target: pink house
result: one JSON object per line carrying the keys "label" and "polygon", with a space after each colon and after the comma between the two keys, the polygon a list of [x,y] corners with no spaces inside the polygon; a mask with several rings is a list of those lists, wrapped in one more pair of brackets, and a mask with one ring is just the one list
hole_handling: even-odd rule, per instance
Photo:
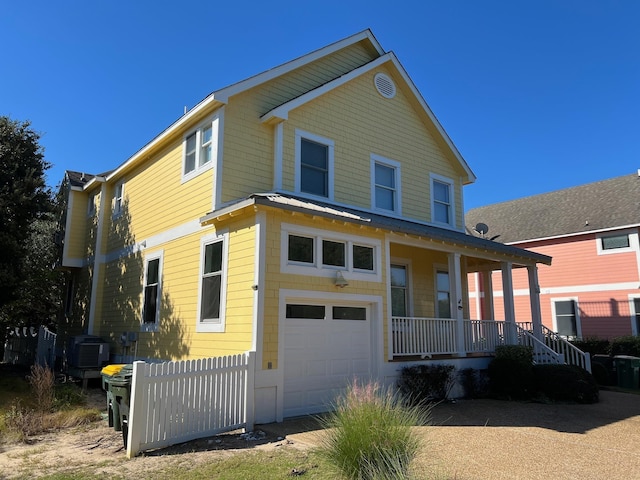
{"label": "pink house", "polygon": [[[640,334],[640,253],[639,238],[640,216],[640,172],[567,189],[473,209],[465,215],[468,233],[550,256],[553,260],[551,265],[538,265],[541,313],[543,326],[564,337],[583,339],[593,337],[612,339],[619,336]],[[471,319],[505,318],[504,302],[494,300],[502,295],[502,280],[500,272],[470,274],[469,285]],[[527,271],[513,271],[515,321],[531,318]]]}

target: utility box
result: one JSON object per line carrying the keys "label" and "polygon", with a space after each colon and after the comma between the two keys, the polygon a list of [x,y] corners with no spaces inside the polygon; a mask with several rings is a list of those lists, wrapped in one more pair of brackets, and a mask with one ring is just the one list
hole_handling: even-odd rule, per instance
{"label": "utility box", "polygon": [[624,355],[619,355],[614,357],[613,361],[617,372],[618,386],[622,388],[635,389],[640,389],[640,357],[636,357]]}

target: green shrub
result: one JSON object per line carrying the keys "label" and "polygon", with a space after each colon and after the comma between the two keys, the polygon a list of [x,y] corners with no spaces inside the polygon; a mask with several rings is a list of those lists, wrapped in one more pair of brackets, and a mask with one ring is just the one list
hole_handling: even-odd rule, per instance
{"label": "green shrub", "polygon": [[488,373],[486,369],[482,370],[478,370],[473,368],[467,368],[460,370],[459,375],[460,382],[463,388],[465,398],[473,399],[486,397],[489,393],[489,388]]}
{"label": "green shrub", "polygon": [[407,478],[410,463],[414,458],[420,446],[420,439],[410,428],[415,425],[427,425],[429,418],[429,409],[405,406],[399,396],[393,394],[390,390],[382,391],[378,384],[359,385],[355,382],[349,388],[345,395],[338,398],[333,412],[321,420],[326,432],[322,439],[321,452],[346,478],[362,480],[386,478],[401,479]]}
{"label": "green shrub", "polygon": [[455,367],[451,365],[426,365],[422,364],[402,368],[397,384],[399,392],[408,403],[414,405],[427,405],[431,403],[441,401],[447,398],[455,382],[455,378],[454,373]]}
{"label": "green shrub", "polygon": [[542,364],[533,366],[533,373],[535,385],[536,396],[553,401],[587,403],[594,403],[598,401],[599,394],[599,390],[594,376],[582,368],[574,365],[556,364]]}
{"label": "green shrub", "polygon": [[611,343],[611,355],[615,356],[618,355],[627,355],[631,356],[640,357],[640,336],[624,336],[613,339]]}
{"label": "green shrub", "polygon": [[604,354],[606,355],[610,354],[611,348],[610,342],[606,339],[602,339],[594,337],[590,337],[580,340],[574,340],[570,342],[579,349],[584,352],[588,352],[591,356]]}
{"label": "green shrub", "polygon": [[495,357],[488,366],[489,384],[491,394],[499,398],[518,399],[527,399],[531,397],[534,386],[533,373],[533,348],[528,346],[512,345],[496,347]]}

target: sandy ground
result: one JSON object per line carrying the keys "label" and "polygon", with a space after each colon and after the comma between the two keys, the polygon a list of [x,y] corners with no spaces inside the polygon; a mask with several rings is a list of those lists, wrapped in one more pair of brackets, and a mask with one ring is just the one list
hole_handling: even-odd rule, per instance
{"label": "sandy ground", "polygon": [[[462,480],[513,479],[570,479],[590,480],[617,479],[640,480],[640,395],[602,391],[600,403],[592,405],[551,405],[483,400],[467,400],[435,406],[432,413],[433,426],[415,428],[424,439],[424,447],[417,461],[418,471],[438,472],[438,478]],[[37,476],[70,469],[80,465],[94,465],[95,472],[107,478],[114,473],[130,478],[139,478],[141,473],[173,466],[187,469],[200,463],[211,461],[215,456],[236,455],[252,450],[272,450],[288,448],[306,449],[315,447],[322,432],[311,418],[302,418],[275,424],[256,426],[256,434],[248,436],[237,432],[200,440],[144,454],[131,460],[126,460],[121,434],[108,427],[105,420],[88,428],[45,435],[33,439],[32,444],[0,447],[0,478],[14,478],[27,474]],[[95,399],[100,409],[104,399],[98,392]]]}

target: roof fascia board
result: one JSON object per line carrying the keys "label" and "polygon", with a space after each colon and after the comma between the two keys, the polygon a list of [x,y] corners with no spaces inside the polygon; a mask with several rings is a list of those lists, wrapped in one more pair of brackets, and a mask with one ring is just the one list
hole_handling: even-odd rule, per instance
{"label": "roof fascia board", "polygon": [[382,64],[388,62],[391,58],[389,54],[386,54],[333,80],[302,95],[273,109],[265,114],[261,118],[262,122],[266,123],[272,120],[287,120],[289,112],[323,95],[368,72]]}
{"label": "roof fascia board", "polygon": [[299,68],[363,40],[368,39],[379,54],[384,56],[385,52],[370,30],[368,29],[351,36],[293,60],[244,80],[237,83],[221,89],[212,94],[213,97],[224,103],[228,102],[228,98],[232,96],[288,73]]}
{"label": "roof fascia board", "polygon": [[470,184],[476,181],[476,177],[466,161],[456,147],[424,99],[419,91],[406,71],[393,52],[389,52],[392,57],[392,60],[398,71],[429,118],[432,121],[438,132],[468,175]]}
{"label": "roof fascia board", "polygon": [[522,240],[510,242],[505,242],[504,245],[517,245],[526,243],[537,242],[560,239],[568,238],[585,235],[596,234],[604,232],[608,232],[629,229],[636,228],[640,227],[640,223],[626,225],[599,229],[580,232],[576,232],[572,233],[553,236]]}
{"label": "roof fascia board", "polygon": [[[210,223],[216,219],[243,209],[252,205],[256,206],[260,205],[273,208],[292,211],[335,220],[337,217],[331,213],[319,211],[313,211],[299,206],[283,204],[277,204],[262,196],[252,196],[242,201],[216,211],[207,214],[200,218],[200,224]],[[466,242],[463,238],[459,241],[451,240],[435,240],[454,246],[459,245],[479,252],[483,251],[488,252],[494,251],[496,255],[530,260],[538,263],[551,264],[551,257],[543,254],[518,247],[505,244],[497,244],[506,247],[506,251],[501,251],[497,249],[492,249],[487,246],[476,245]],[[366,219],[358,220],[346,217],[338,219],[342,221],[377,228],[382,228],[386,230],[391,234],[404,230],[401,228],[395,230],[391,229],[387,226],[378,226],[374,221],[369,223]],[[497,260],[490,255],[485,254],[481,257],[487,260]],[[418,234],[410,232],[407,234],[419,236]],[[521,251],[510,251],[513,248]]]}
{"label": "roof fascia board", "polygon": [[106,176],[105,181],[108,181],[118,176],[132,164],[136,162],[140,158],[145,156],[159,144],[163,142],[168,137],[178,131],[191,121],[195,117],[208,108],[218,102],[218,107],[224,104],[209,96],[181,117],[153,139],[126,161]]}
{"label": "roof fascia board", "polygon": [[193,118],[217,102],[219,106],[227,104],[229,97],[268,81],[337,51],[355,43],[368,39],[377,52],[381,55],[385,53],[381,46],[370,30],[368,29],[351,36],[279,66],[214,92],[201,101],[186,114],[171,125],[107,176],[107,181],[119,175],[138,159],[144,156],[167,137],[174,133],[181,128]]}

